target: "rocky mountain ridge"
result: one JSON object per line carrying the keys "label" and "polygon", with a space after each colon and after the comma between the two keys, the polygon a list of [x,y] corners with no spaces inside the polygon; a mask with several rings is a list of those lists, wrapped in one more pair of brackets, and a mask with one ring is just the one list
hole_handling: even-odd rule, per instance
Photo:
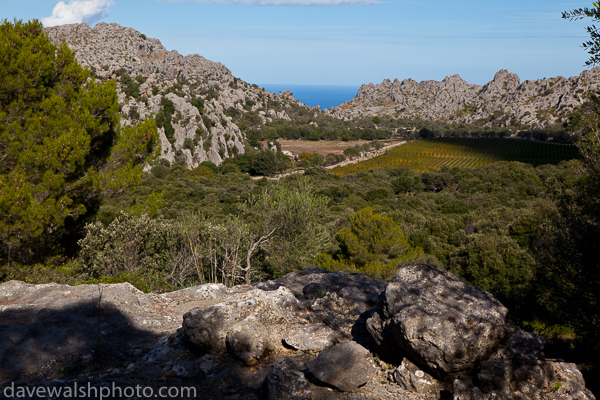
{"label": "rocky mountain ridge", "polygon": [[122,106],[122,124],[130,124],[149,117],[157,117],[161,111],[166,111],[166,120],[159,123],[159,132],[162,149],[161,157],[171,162],[181,161],[189,168],[194,168],[204,161],[211,161],[218,165],[225,158],[244,152],[246,136],[226,110],[232,109],[240,113],[252,113],[266,123],[274,118],[289,119],[285,109],[292,104],[310,109],[293,98],[288,91],[276,95],[233,76],[230,70],[220,63],[210,61],[196,54],[183,56],[176,51],[168,51],[158,39],[153,39],[133,29],[114,24],[98,23],[92,28],[85,23],[46,28],[46,32],[53,43],[59,44],[63,41],[75,52],[78,61],[89,68],[99,81],[114,79],[118,82],[119,102]]}
{"label": "rocky mountain ridge", "polygon": [[431,80],[418,82],[411,79],[390,81],[388,78],[379,84],[368,83],[361,86],[355,98],[333,109],[333,115],[342,118],[355,118],[359,116],[389,116],[395,118],[420,118],[426,120],[442,120],[450,123],[469,124],[480,122],[487,126],[521,126],[533,128],[544,127],[563,121],[584,101],[586,92],[600,90],[600,66],[583,72],[578,76],[567,78],[561,76],[547,79],[521,81],[517,75],[506,70],[501,70],[495,74],[494,79],[483,86],[467,83],[458,75],[448,76],[440,82]]}
{"label": "rocky mountain ridge", "polygon": [[364,275],[311,269],[294,272],[276,280],[227,288],[221,284],[206,284],[162,294],[143,293],[128,283],[68,286],[55,284],[33,285],[13,280],[0,285],[0,388],[10,388],[10,393],[0,391],[0,399],[20,397],[12,394],[20,388],[117,387],[171,388],[196,388],[192,395],[179,398],[222,399],[377,399],[428,400],[595,399],[574,364],[543,356],[544,338],[522,330],[506,318],[507,309],[489,293],[465,283],[448,272],[429,264],[408,264],[400,267],[390,282]]}

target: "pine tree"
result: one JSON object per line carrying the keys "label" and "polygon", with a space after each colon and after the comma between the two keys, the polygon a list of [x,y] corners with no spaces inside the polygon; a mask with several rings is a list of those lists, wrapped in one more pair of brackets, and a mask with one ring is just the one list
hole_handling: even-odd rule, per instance
{"label": "pine tree", "polygon": [[0,254],[4,260],[24,262],[39,260],[58,251],[65,232],[65,220],[69,226],[91,212],[103,193],[119,191],[141,179],[141,165],[151,156],[157,140],[156,127],[153,121],[143,122],[134,127],[120,128],[115,82],[96,83],[88,71],[77,63],[74,52],[65,45],[54,46],[44,33],[42,24],[36,20],[28,22],[4,20],[0,26],[0,211]]}

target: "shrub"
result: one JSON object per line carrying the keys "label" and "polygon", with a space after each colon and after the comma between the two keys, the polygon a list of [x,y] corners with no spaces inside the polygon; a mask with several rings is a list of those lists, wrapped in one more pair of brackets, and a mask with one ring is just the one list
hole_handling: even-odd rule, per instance
{"label": "shrub", "polygon": [[192,153],[194,150],[194,143],[193,139],[189,138],[185,138],[183,145],[183,148],[186,149],[190,150]]}
{"label": "shrub", "polygon": [[399,226],[397,226],[391,218],[373,212],[372,208],[368,207],[350,215],[350,226],[342,228],[337,234],[336,238],[340,245],[340,250],[333,254],[321,254],[315,260],[316,264],[323,268],[333,270],[344,270],[350,272],[359,272],[388,279],[392,277],[398,267],[406,263],[423,259],[423,249],[411,247]]}
{"label": "shrub", "polygon": [[178,246],[175,222],[150,219],[146,214],[136,217],[122,213],[106,228],[100,221],[86,225],[87,236],[78,242],[81,248],[80,257],[81,265],[91,278],[110,277],[126,273],[146,274],[151,275],[155,273],[167,273],[169,260],[166,255]]}

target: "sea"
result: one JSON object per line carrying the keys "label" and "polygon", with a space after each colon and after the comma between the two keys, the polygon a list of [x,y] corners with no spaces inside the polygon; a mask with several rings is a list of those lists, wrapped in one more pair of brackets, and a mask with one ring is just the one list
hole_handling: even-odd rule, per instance
{"label": "sea", "polygon": [[328,109],[339,105],[352,99],[358,93],[359,86],[320,85],[306,85],[284,84],[259,84],[258,86],[262,87],[268,91],[278,94],[282,91],[289,90],[297,100],[311,107],[320,106],[321,109]]}

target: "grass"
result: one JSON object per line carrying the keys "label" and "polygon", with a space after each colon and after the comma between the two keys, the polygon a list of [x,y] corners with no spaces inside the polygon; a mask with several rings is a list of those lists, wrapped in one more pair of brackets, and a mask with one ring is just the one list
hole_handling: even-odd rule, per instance
{"label": "grass", "polygon": [[491,164],[500,161],[518,161],[531,164],[535,166],[546,164],[557,164],[562,161],[577,158],[579,154],[578,148],[573,145],[560,145],[516,139],[495,139],[440,138],[418,140],[391,149],[384,154],[362,162],[332,169],[333,173],[340,176],[355,173],[361,170],[367,170],[390,167],[407,167],[416,172],[422,172],[438,170],[444,166],[451,168],[455,167],[474,168]]}

